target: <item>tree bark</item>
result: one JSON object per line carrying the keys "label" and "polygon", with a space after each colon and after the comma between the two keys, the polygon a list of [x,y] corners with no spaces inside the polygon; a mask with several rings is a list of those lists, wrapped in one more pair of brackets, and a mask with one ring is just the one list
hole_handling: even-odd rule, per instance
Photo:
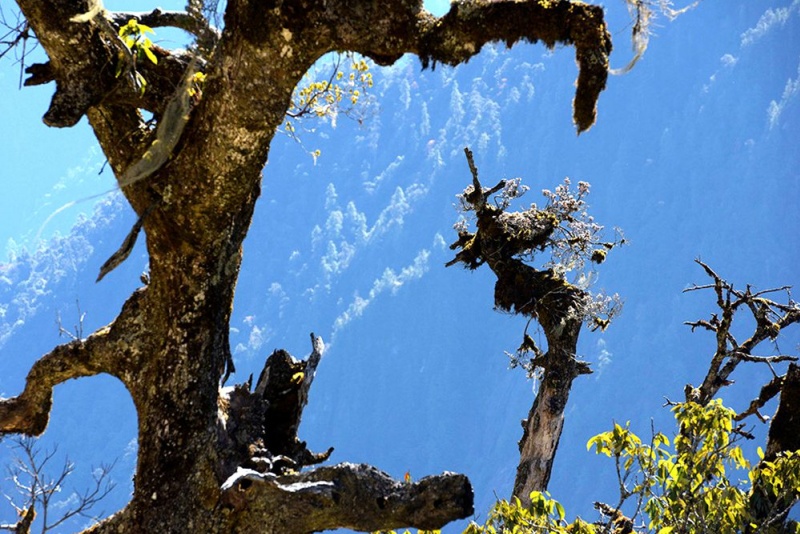
{"label": "tree bark", "polygon": [[536,319],[542,327],[547,340],[547,351],[543,353],[533,346],[536,355],[530,366],[542,369],[541,384],[527,419],[522,421],[523,435],[519,443],[520,456],[513,493],[525,506],[529,505],[531,491],[546,491],[563,427],[564,413],[573,381],[578,375],[591,373],[587,363],[576,360],[576,347],[584,316],[581,307],[587,294],[550,270],[538,270],[524,263],[519,257],[547,247],[554,231],[561,222],[551,214],[533,207],[523,212],[506,212],[489,201],[491,196],[505,186],[503,180],[491,189],[481,186],[471,152],[465,149],[472,176],[472,185],[464,198],[477,217],[477,229],[475,233],[463,231],[451,248],[460,250],[449,264],[462,263],[471,270],[487,263],[497,277],[494,299],[497,308]]}
{"label": "tree bark", "polygon": [[[559,43],[574,45],[580,69],[573,113],[579,132],[588,129],[596,117],[596,99],[605,86],[611,44],[600,7],[566,1],[468,1],[456,3],[445,17],[433,17],[415,0],[388,2],[337,0],[228,0],[223,31],[216,34],[194,11],[184,14],[154,12],[132,16],[155,25],[174,25],[204,36],[194,53],[154,49],[159,63],[135,62],[116,32],[127,16],[96,9],[98,0],[17,0],[20,8],[48,56],[48,64],[30,67],[28,84],[56,83],[55,93],[43,121],[53,127],[70,127],[86,115],[118,181],[153,148],[157,133],[146,125],[139,110],[147,110],[168,127],[170,103],[185,97],[185,73],[191,64],[208,76],[200,99],[195,97],[187,124],[179,130],[171,157],[134,183],[119,182],[124,194],[141,219],[150,260],[150,282],[131,296],[114,322],[87,338],[56,348],[33,366],[22,394],[0,402],[0,432],[36,435],[45,431],[55,385],[69,379],[105,372],[119,379],[130,393],[138,413],[139,449],[133,497],[127,508],[92,528],[90,532],[250,532],[255,524],[263,532],[290,533],[341,527],[370,530],[410,526],[432,529],[472,514],[472,492],[466,477],[446,473],[410,484],[397,483],[373,468],[346,464],[301,471],[327,456],[310,453],[295,435],[316,363],[294,361],[286,352],[272,358],[266,367],[287,372],[268,372],[252,391],[246,386],[220,391],[220,378],[232,369],[228,333],[234,291],[242,257],[242,243],[249,228],[271,140],[284,119],[297,83],[316,60],[330,51],[353,50],[388,66],[406,53],[416,53],[425,64],[462,64],[490,41],[543,41],[549,48]],[[291,399],[269,393],[279,379],[299,386]],[[145,92],[138,91],[133,69],[148,81]]]}

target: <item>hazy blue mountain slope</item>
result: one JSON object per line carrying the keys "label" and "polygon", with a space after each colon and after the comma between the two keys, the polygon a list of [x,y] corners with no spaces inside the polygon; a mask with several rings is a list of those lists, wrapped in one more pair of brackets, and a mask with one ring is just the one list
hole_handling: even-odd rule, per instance
{"label": "hazy blue mountain slope", "polygon": [[[492,47],[463,67],[420,72],[418,61],[410,58],[390,69],[375,69],[375,107],[362,125],[341,116],[335,125],[315,123],[316,132],[302,135],[303,146],[282,136],[273,145],[237,291],[231,337],[240,382],[259,370],[271,350],[284,347],[300,358],[309,352],[309,332],[321,334],[330,348],[320,366],[300,434],[314,450],[336,447],[332,461],[370,462],[400,478],[408,469],[415,478],[445,470],[467,472],[476,488],[476,512],[483,517],[495,496],[508,497],[516,466],[520,423],[533,401],[532,384],[518,371],[509,371],[504,353],[518,347],[525,321],[492,311],[493,276],[443,265],[453,256],[446,246],[455,239],[455,197],[471,179],[461,149],[472,146],[485,185],[520,175],[531,189],[521,203],[544,202],[539,190],[557,186],[565,177],[592,182],[591,207],[601,225],[622,227],[630,243],[600,267],[597,287],[623,295],[625,312],[605,333],[585,334],[578,351],[597,371],[576,381],[550,490],[573,513],[592,518],[591,501],[614,498],[613,465],[586,452],[587,439],[617,420],[647,434],[651,416],[659,428],[672,430],[663,397],[680,398],[684,384],[700,380],[714,340],[681,324],[713,312],[711,295],[680,293],[686,286],[706,281],[692,260],[699,256],[742,287],[747,281],[761,287],[799,283],[796,230],[800,225],[800,155],[797,149],[800,82],[800,3],[708,2],[670,25],[663,20],[646,58],[627,76],[612,78],[600,101],[599,124],[578,139],[570,122],[575,67],[569,47],[551,53],[538,46]],[[88,228],[86,224],[33,260],[21,253],[3,267],[2,307],[0,391],[15,394],[31,361],[58,341],[53,319],[59,309],[66,325],[73,324],[77,296],[92,328],[111,320],[146,264],[143,248],[99,285],[92,284],[97,268],[116,247],[132,223],[129,215]],[[105,508],[111,511],[126,502],[133,451],[125,448],[136,432],[127,394],[109,380],[94,379],[60,387],[47,441],[58,441],[83,467],[121,455],[120,487]],[[741,409],[752,398],[769,371],[754,368],[740,373],[724,400]],[[616,34],[615,66],[625,64],[625,31]],[[779,340],[782,351],[795,351],[799,337],[791,331]],[[35,291],[38,283],[46,286],[36,305],[19,308]],[[26,310],[22,325],[15,326],[20,308]],[[308,151],[323,151],[315,163]]]}

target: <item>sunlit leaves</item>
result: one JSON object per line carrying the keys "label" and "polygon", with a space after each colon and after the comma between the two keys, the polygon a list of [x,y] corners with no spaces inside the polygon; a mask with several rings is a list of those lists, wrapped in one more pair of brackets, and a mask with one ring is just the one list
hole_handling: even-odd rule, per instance
{"label": "sunlit leaves", "polygon": [[154,34],[155,32],[148,26],[139,23],[134,19],[130,19],[126,24],[119,29],[118,34],[130,53],[130,61],[121,54],[117,65],[116,74],[118,78],[126,67],[126,63],[133,63],[127,65],[134,85],[141,94],[146,90],[147,81],[136,68],[137,62],[147,59],[154,64],[158,64],[158,60],[152,49],[153,43],[146,35],[147,33]]}
{"label": "sunlit leaves", "polygon": [[138,60],[142,60],[146,58],[154,64],[158,64],[158,60],[152,49],[153,43],[146,35],[147,33],[154,34],[154,30],[150,27],[139,23],[134,19],[130,19],[127,24],[121,27],[118,33],[127,47]]}
{"label": "sunlit leaves", "polygon": [[[373,86],[373,80],[368,61],[352,55],[336,55],[328,73],[324,73],[324,69],[318,68],[312,69],[295,89],[283,127],[283,132],[302,144],[300,137],[300,120],[311,118],[327,121],[335,129],[340,114],[362,122],[367,113],[369,99],[364,97]],[[308,150],[315,163],[321,155],[321,150]]]}
{"label": "sunlit leaves", "polygon": [[497,502],[490,512],[486,522],[483,526],[473,522],[465,529],[465,534],[495,534],[506,533],[511,534],[540,533],[554,533],[559,534],[574,533],[593,534],[597,531],[593,526],[583,522],[579,519],[569,525],[565,521],[565,510],[559,502],[551,498],[549,494],[535,491],[530,494],[531,503],[527,506],[523,506],[518,498],[514,498],[510,501],[502,500]]}
{"label": "sunlit leaves", "polygon": [[334,59],[331,75],[321,79],[319,70],[312,71],[306,75],[305,83],[299,84],[294,93],[284,128],[292,136],[296,135],[296,120],[306,117],[326,118],[335,127],[338,115],[358,116],[358,107],[368,90],[373,87],[373,80],[369,65],[366,60],[352,56],[340,56]]}
{"label": "sunlit leaves", "polygon": [[[377,531],[370,534],[413,534],[410,530],[407,529],[401,532],[392,530],[386,531]],[[415,534],[440,534],[441,530],[417,530]]]}
{"label": "sunlit leaves", "polygon": [[207,78],[206,74],[201,72],[197,72],[193,74],[189,87],[188,91],[190,96],[194,98],[199,98],[202,94],[202,88]]}
{"label": "sunlit leaves", "polygon": [[[625,425],[615,423],[612,429],[590,438],[586,448],[614,459],[620,488],[618,508],[607,507],[619,515],[623,509],[631,509],[631,517],[625,519],[636,525],[634,532],[661,534],[687,533],[739,534],[745,532],[774,533],[783,532],[783,516],[800,498],[800,452],[783,453],[770,461],[762,461],[752,469],[738,444],[733,429],[733,412],[716,399],[705,406],[695,403],[678,403],[672,409],[679,429],[672,443],[666,435],[654,432],[647,444]],[[530,507],[522,507],[518,502],[499,501],[492,510],[485,525],[470,524],[467,534],[534,532],[571,533],[615,533],[615,517],[606,515],[591,525],[579,519],[567,525],[563,508],[546,494],[532,494]],[[737,472],[747,471],[747,477],[737,476]],[[765,454],[759,449],[759,458],[763,460]]]}

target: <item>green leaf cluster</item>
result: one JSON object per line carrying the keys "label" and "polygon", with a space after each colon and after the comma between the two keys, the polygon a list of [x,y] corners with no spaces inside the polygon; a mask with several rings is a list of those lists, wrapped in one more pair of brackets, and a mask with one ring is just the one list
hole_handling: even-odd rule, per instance
{"label": "green leaf cluster", "polygon": [[745,457],[733,429],[734,411],[724,406],[720,400],[714,400],[705,406],[692,402],[676,404],[672,409],[678,428],[672,444],[665,434],[653,432],[648,444],[625,426],[615,423],[612,429],[590,438],[586,448],[614,459],[621,494],[616,507],[602,505],[605,515],[593,523],[587,523],[579,518],[571,523],[566,523],[564,508],[547,494],[532,493],[530,506],[522,506],[519,500],[496,502],[484,525],[470,524],[464,534],[556,533],[609,534],[619,531],[624,519],[629,526],[625,532],[676,534],[800,533],[800,526],[786,520],[786,513],[800,498],[800,452],[781,453],[772,461],[764,461],[764,453],[759,449],[760,462],[753,467]]}
{"label": "green leaf cluster", "polygon": [[127,47],[138,61],[146,58],[154,64],[159,62],[152,49],[153,43],[146,35],[148,33],[155,34],[154,30],[150,27],[146,25],[138,23],[135,19],[130,19],[127,24],[121,27],[118,33]]}
{"label": "green leaf cluster", "polygon": [[598,532],[595,526],[584,521],[579,518],[568,524],[565,520],[565,508],[547,492],[532,492],[530,496],[532,502],[527,506],[523,506],[520,500],[515,497],[510,501],[504,500],[498,501],[489,513],[486,523],[482,525],[471,522],[463,534],[516,534],[539,533],[568,534],[594,534]]}
{"label": "green leaf cluster", "polygon": [[[417,534],[440,534],[441,530],[417,530]],[[398,532],[393,530],[386,531],[376,531],[370,534],[398,534]],[[404,534],[411,534],[410,530],[407,529],[401,533]]]}
{"label": "green leaf cluster", "polygon": [[[133,65],[129,65],[134,83],[140,93],[143,94],[146,89],[147,81],[136,68],[137,62],[147,59],[154,64],[158,64],[158,59],[152,49],[153,45],[152,41],[145,35],[148,33],[155,34],[154,30],[150,27],[139,23],[132,18],[123,26],[119,29],[118,34],[127,48],[131,55]],[[124,54],[120,53],[120,57],[117,64],[116,75],[118,78],[122,73],[126,64]]]}
{"label": "green leaf cluster", "polygon": [[348,62],[350,70],[346,77],[344,71],[336,67],[334,74],[329,80],[316,80],[308,78],[306,84],[299,86],[294,95],[289,112],[290,115],[300,113],[309,113],[318,117],[323,117],[330,114],[344,101],[356,106],[364,90],[373,87],[372,74],[369,70],[369,65],[365,60],[353,58]]}

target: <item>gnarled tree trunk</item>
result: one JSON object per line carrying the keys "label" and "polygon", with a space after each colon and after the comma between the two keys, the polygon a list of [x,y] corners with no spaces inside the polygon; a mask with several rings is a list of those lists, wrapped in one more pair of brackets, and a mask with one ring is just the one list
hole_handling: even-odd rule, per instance
{"label": "gnarled tree trunk", "polygon": [[[594,122],[596,100],[605,83],[611,46],[600,7],[566,1],[468,1],[456,3],[445,17],[435,18],[423,9],[421,0],[391,2],[335,0],[228,0],[223,32],[209,27],[198,1],[190,0],[187,13],[107,13],[96,0],[17,0],[20,8],[50,59],[47,64],[30,66],[28,85],[56,82],[56,91],[43,120],[52,127],[70,127],[86,114],[128,201],[140,217],[150,258],[149,282],[130,296],[115,321],[86,338],[56,348],[33,365],[21,395],[0,402],[0,433],[41,434],[47,425],[54,386],[71,378],[106,373],[118,378],[131,394],[139,416],[138,461],[133,498],[126,508],[89,530],[93,532],[251,532],[297,533],[344,527],[366,531],[407,526],[432,529],[472,514],[472,492],[466,477],[447,473],[408,484],[396,482],[372,467],[345,464],[302,471],[327,456],[311,454],[295,436],[322,344],[317,339],[308,362],[297,362],[284,353],[273,355],[255,389],[243,386],[221,391],[218,384],[231,365],[228,331],[234,291],[242,256],[242,243],[249,228],[271,140],[284,119],[297,83],[316,59],[331,51],[354,50],[388,66],[406,53],[416,53],[426,64],[464,62],[492,40],[574,44],[580,70],[573,114],[580,132]],[[178,26],[199,35],[194,53],[153,48],[159,63],[134,60],[118,35],[119,25],[132,18],[152,26]],[[191,79],[187,69],[203,71],[207,77],[202,96],[186,97]],[[152,164],[151,156],[169,135],[169,158]],[[138,226],[109,264],[109,269],[122,260],[132,245]],[[147,127],[138,109],[150,110],[160,122],[157,131]],[[136,85],[136,72],[148,82],[143,94]],[[147,168],[132,181],[128,169]]]}
{"label": "gnarled tree trunk", "polygon": [[523,212],[508,212],[489,201],[491,196],[505,187],[505,180],[490,189],[481,185],[471,151],[465,150],[472,176],[472,184],[464,198],[474,212],[478,223],[476,232],[459,232],[459,240],[450,247],[460,251],[447,266],[462,262],[466,268],[475,269],[485,263],[491,268],[497,278],[494,297],[495,305],[501,310],[514,312],[538,321],[547,338],[547,351],[543,353],[532,344],[524,349],[536,353],[529,366],[542,369],[541,383],[528,417],[522,421],[523,435],[519,443],[520,457],[513,493],[525,506],[530,505],[530,492],[546,490],[563,427],[565,410],[574,378],[591,372],[587,363],[576,359],[577,343],[585,313],[581,310],[586,293],[550,270],[538,270],[521,261],[520,256],[548,248],[554,232],[561,223],[553,214],[533,207]]}

